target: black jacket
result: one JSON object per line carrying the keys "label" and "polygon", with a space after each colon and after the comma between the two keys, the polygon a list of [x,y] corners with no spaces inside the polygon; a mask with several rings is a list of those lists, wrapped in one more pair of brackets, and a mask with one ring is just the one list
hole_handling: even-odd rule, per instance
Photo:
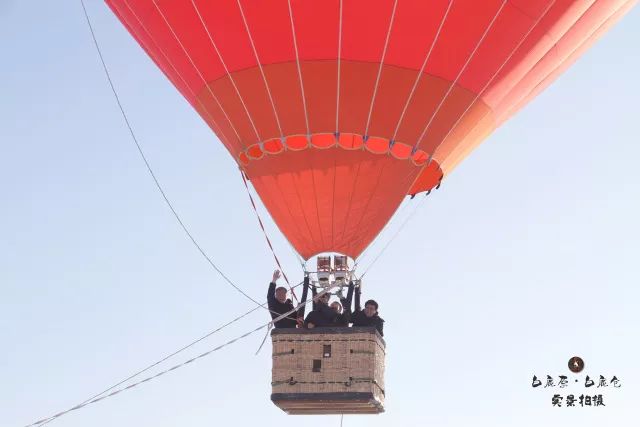
{"label": "black jacket", "polygon": [[349,309],[349,311],[343,310],[343,312],[339,314],[336,318],[334,322],[334,326],[343,327],[348,327],[350,322],[351,322],[351,314]]}
{"label": "black jacket", "polygon": [[361,306],[360,302],[361,292],[359,286],[356,290],[355,301],[355,310],[351,317],[352,322],[354,327],[358,326],[365,327],[376,327],[381,336],[383,336],[383,332],[384,320],[379,317],[377,313],[371,317],[367,317],[365,313],[361,310]]}
{"label": "black jacket", "polygon": [[[317,293],[316,287],[312,287],[313,305],[313,310],[307,317],[305,321],[305,328],[309,320],[317,326],[320,324],[323,326],[329,326],[348,327],[351,320],[351,304],[354,288],[353,283],[350,283],[348,290],[347,297],[345,298],[341,298],[340,301],[343,307],[343,312],[332,314],[328,312],[324,314],[319,314],[317,313],[311,316],[314,311],[318,311],[319,307],[324,304],[315,301]],[[334,319],[330,325],[326,324],[327,320],[332,317],[334,317]],[[329,309],[333,310],[329,306]],[[309,319],[316,319],[314,320]]]}
{"label": "black jacket", "polygon": [[315,309],[310,312],[305,319],[304,326],[307,327],[309,322],[313,323],[315,327],[326,327],[337,326],[335,322],[339,315],[339,314],[332,309],[327,305],[323,303],[317,302]]}
{"label": "black jacket", "polygon": [[[267,296],[268,307],[271,313],[272,320],[294,309],[294,305],[289,298],[283,304],[276,299],[275,294],[276,284],[272,282],[269,285]],[[274,328],[295,328],[297,324],[296,319],[296,312],[293,312],[286,317],[274,323]]]}
{"label": "black jacket", "polygon": [[371,317],[367,317],[363,310],[358,310],[353,313],[352,320],[354,327],[358,326],[367,327],[376,327],[381,336],[383,336],[383,330],[384,320],[377,315],[377,314]]}

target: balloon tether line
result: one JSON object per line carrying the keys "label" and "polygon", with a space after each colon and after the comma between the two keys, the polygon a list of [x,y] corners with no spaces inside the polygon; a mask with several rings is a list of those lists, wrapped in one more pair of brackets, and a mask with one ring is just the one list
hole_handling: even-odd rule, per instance
{"label": "balloon tether line", "polygon": [[163,189],[144,153],[144,152],[133,130],[110,75],[108,68],[104,59],[83,0],[80,0],[87,23],[97,52],[105,73],[108,82],[125,123],[141,157],[159,192],[180,226],[189,239],[200,253],[214,270],[230,285],[237,291],[260,307],[262,305],[246,293],[228,278],[212,260],[200,245],[184,223],[166,194]]}
{"label": "balloon tether line", "polygon": [[275,252],[274,248],[268,235],[258,211],[254,200],[251,194],[244,171],[240,169],[240,173],[249,198],[254,211],[261,229],[269,247],[272,253],[276,263],[282,274],[289,288],[292,295],[297,303],[300,303],[283,269],[279,259]]}
{"label": "balloon tether line", "polygon": [[[106,399],[144,384],[166,374],[188,365],[209,355],[233,344],[266,327],[269,327],[276,322],[285,318],[291,314],[297,312],[300,308],[305,306],[313,300],[308,299],[291,310],[278,316],[270,321],[255,328],[199,355],[171,367],[130,385],[116,390],[107,395],[103,393],[92,398],[86,400],[82,403],[68,409],[34,422],[24,427],[32,427],[41,426],[69,413]],[[322,295],[327,291],[323,291],[318,295]],[[109,389],[110,390],[118,386],[116,385]]]}

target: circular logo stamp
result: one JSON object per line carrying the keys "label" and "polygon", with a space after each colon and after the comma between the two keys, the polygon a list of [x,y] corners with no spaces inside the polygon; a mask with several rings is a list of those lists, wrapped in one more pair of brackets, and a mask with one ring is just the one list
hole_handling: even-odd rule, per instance
{"label": "circular logo stamp", "polygon": [[575,373],[578,373],[582,371],[584,367],[584,363],[583,359],[577,356],[573,356],[569,361],[568,364],[569,370]]}

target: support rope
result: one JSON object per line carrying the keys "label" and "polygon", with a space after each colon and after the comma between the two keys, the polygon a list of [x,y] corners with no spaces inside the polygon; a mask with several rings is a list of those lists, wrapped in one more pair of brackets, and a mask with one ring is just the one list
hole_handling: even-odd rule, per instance
{"label": "support rope", "polygon": [[[36,421],[23,427],[33,427],[40,426],[63,416],[71,412],[114,396],[123,392],[131,389],[192,363],[226,347],[264,328],[269,326],[295,312],[300,308],[311,302],[312,298],[298,305],[293,309],[283,314],[278,317],[216,347],[186,361],[171,367],[128,386],[116,390],[108,394],[98,397],[86,400],[82,403],[50,416]],[[322,291],[319,295],[325,294]]]}
{"label": "support rope", "polygon": [[[133,8],[129,4],[126,0],[124,0],[124,4],[137,22],[137,24],[144,32],[153,45],[148,44],[143,42],[144,38],[135,30],[133,25],[128,24],[133,36],[140,41],[144,49],[150,52],[155,50],[161,54],[165,62],[171,67],[173,73],[181,80],[183,89],[188,92],[192,99],[195,99],[206,116],[205,121],[218,132],[219,140],[231,151],[230,140],[225,133],[222,128],[217,122],[205,104],[198,98],[193,90],[188,84],[185,79],[172,61],[158,43],[156,39],[140,19]],[[122,13],[116,4],[111,4],[118,13]],[[178,82],[174,82],[175,87],[179,87]]]}
{"label": "support rope", "polygon": [[245,297],[253,302],[258,306],[262,305],[246,293],[233,282],[227,276],[213,261],[199,244],[188,228],[184,223],[166,194],[163,189],[152,168],[133,130],[127,115],[123,107],[110,75],[109,71],[103,56],[84,2],[84,0],[80,0],[81,5],[98,55],[100,60],[108,82],[124,121],[140,155],[159,192],[175,218],[182,229],[192,243],[213,269],[231,286]]}
{"label": "support rope", "polygon": [[[429,164],[436,155],[440,146],[444,143],[467,113],[484,94],[494,80],[508,63],[513,56],[518,50],[523,43],[524,43],[531,33],[554,5],[557,0],[552,0],[547,6],[543,12],[531,26],[518,43],[512,50],[501,66],[497,69],[491,77],[478,93],[453,125],[452,125],[447,133],[433,150],[429,160]],[[486,117],[486,113],[482,118],[483,119]]]}
{"label": "support rope", "polygon": [[[232,74],[228,68],[225,61],[214,40],[194,0],[190,0],[194,9],[208,37],[210,42],[222,65],[228,78],[236,93],[246,114],[254,132],[258,142],[262,140],[262,138],[257,128],[249,110],[235,82],[235,80]],[[168,25],[169,25],[168,20],[162,15]],[[160,10],[158,6],[154,1],[155,6]],[[205,77],[200,74],[203,80]]]}
{"label": "support rope", "polygon": [[421,201],[417,203],[413,210],[403,222],[401,225],[391,238],[385,245],[371,263],[365,270],[358,280],[362,280],[366,274],[380,258],[391,244],[398,236],[411,219],[415,216],[420,206],[424,205],[423,201],[425,200],[429,193],[428,192]]}
{"label": "support rope", "polygon": [[449,0],[447,8],[440,22],[439,26],[432,42],[426,54],[425,58],[417,75],[401,114],[398,120],[392,139],[395,140],[407,110],[419,83],[431,54],[435,47],[450,10],[454,0]]}
{"label": "support rope", "polygon": [[241,169],[240,173],[249,198],[252,206],[257,218],[261,229],[278,267],[282,274],[297,304],[299,301],[283,269],[279,259],[275,252],[274,248],[268,235],[258,211],[254,200],[251,194],[247,181],[246,177],[243,171]]}
{"label": "support rope", "polygon": [[[233,124],[227,113],[203,75],[201,71],[200,71],[184,46],[181,40],[167,19],[157,3],[157,0],[152,0],[153,4],[160,15],[178,44],[193,67],[195,71],[199,76],[208,91],[222,112],[236,134],[238,140],[246,150],[246,144],[244,144],[238,132],[233,125]],[[256,133],[258,140],[260,139]]]}
{"label": "support rope", "polygon": [[291,0],[287,0],[288,5],[290,21],[292,33],[292,38],[295,55],[302,99],[306,127],[307,137],[310,134],[309,117],[307,109],[307,105],[304,87],[301,67],[298,48],[296,32],[293,15],[293,12],[291,4]]}
{"label": "support rope", "polygon": [[364,134],[365,137],[368,137],[369,128],[371,123],[371,119],[375,103],[379,85],[382,72],[389,42],[393,26],[397,8],[398,0],[395,0],[393,6],[390,18],[389,24],[379,65],[373,92],[371,100],[366,124]]}
{"label": "support rope", "polygon": [[243,10],[240,0],[237,0],[237,3],[243,22],[256,59],[256,62],[260,71],[268,96],[276,122],[280,136],[284,139],[284,134],[282,128],[279,117],[268,82],[260,59],[256,48],[255,43]]}
{"label": "support rope", "polygon": [[[493,81],[507,64],[520,47],[538,24],[547,14],[556,1],[554,0],[548,4],[545,9],[536,20],[515,46],[502,64],[493,74],[474,99],[460,116],[456,122],[452,125],[447,133],[433,151],[428,163],[430,163],[433,157],[436,153],[441,144],[445,141],[465,115],[488,88]],[[373,266],[399,234],[413,216],[414,216],[418,209],[418,205],[422,206],[424,198],[414,209],[410,215],[405,220],[400,227],[366,269],[360,279],[362,279],[369,269]],[[450,3],[444,16],[437,34],[436,39],[448,14],[451,4]],[[427,61],[433,48],[433,43],[423,64],[422,71]],[[362,257],[362,255],[353,267],[357,266]],[[399,121],[396,132],[400,124]],[[404,114],[404,110],[401,117],[401,119]],[[489,30],[490,26],[485,33]]]}
{"label": "support rope", "polygon": [[[447,99],[449,95],[457,84],[462,75],[482,44],[488,34],[492,28],[507,2],[507,0],[503,0],[497,11],[480,38],[472,51],[454,79],[450,84],[446,93],[441,99],[439,103],[430,117],[421,134],[418,138],[414,146],[413,150],[417,150],[421,142],[424,138],[433,121]],[[433,153],[430,154],[429,163],[430,163]]]}

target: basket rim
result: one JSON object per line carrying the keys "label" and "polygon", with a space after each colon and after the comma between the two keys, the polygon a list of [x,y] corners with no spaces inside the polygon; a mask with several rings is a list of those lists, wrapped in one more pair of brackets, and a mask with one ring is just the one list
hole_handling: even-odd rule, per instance
{"label": "basket rim", "polygon": [[375,327],[318,327],[310,329],[296,328],[274,328],[270,331],[272,337],[280,335],[307,335],[336,334],[345,335],[367,333],[374,335],[380,340],[382,344],[386,347],[386,343]]}

